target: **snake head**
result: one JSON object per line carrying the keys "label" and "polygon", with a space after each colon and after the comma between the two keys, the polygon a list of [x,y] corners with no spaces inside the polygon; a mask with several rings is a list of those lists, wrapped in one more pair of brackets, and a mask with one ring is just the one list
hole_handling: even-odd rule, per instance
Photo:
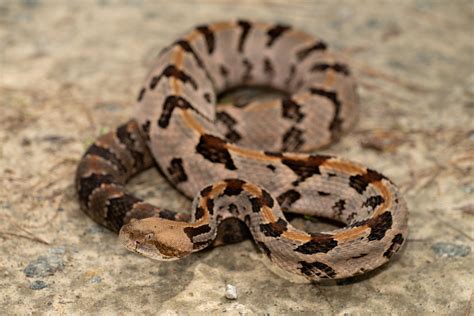
{"label": "snake head", "polygon": [[175,260],[184,257],[193,251],[193,245],[189,237],[184,233],[184,228],[190,224],[183,222],[174,221],[156,217],[152,217],[138,220],[133,220],[122,227],[119,233],[119,241],[129,250],[156,260],[165,261]]}

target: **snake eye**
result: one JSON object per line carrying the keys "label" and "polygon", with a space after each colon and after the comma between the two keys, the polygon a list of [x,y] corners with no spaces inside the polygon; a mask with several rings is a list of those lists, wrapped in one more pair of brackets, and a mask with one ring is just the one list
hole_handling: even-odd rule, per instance
{"label": "snake eye", "polygon": [[153,233],[149,233],[145,235],[145,240],[149,240],[153,238],[154,236],[154,234]]}

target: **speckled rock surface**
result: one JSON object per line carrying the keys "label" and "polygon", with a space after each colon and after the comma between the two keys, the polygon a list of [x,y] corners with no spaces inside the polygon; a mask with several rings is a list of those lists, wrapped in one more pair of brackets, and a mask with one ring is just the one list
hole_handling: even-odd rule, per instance
{"label": "speckled rock surface", "polygon": [[[467,315],[472,311],[474,186],[472,164],[474,149],[474,6],[472,1],[277,1],[212,1],[173,1],[108,0],[86,1],[0,1],[0,310],[2,314],[182,314],[213,313],[278,315],[305,312],[309,314],[434,314]],[[116,236],[95,224],[79,210],[73,187],[75,166],[86,147],[95,137],[129,118],[136,95],[149,66],[160,49],[193,25],[232,17],[291,23],[322,38],[348,57],[359,81],[362,109],[360,120],[353,133],[325,151],[367,164],[391,177],[404,190],[410,211],[410,234],[406,248],[393,262],[364,277],[326,285],[293,284],[277,276],[265,267],[265,261],[250,241],[199,253],[177,262],[160,263],[129,253],[116,242]],[[139,195],[167,208],[186,209],[191,204],[173,190],[153,169],[133,179],[130,189]],[[315,231],[329,224],[295,219],[297,225]],[[225,298],[226,283],[234,285],[239,293],[236,301]]]}

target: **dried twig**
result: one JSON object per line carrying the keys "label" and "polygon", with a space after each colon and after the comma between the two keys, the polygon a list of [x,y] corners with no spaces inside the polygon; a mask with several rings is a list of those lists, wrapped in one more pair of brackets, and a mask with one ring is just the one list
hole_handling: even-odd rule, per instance
{"label": "dried twig", "polygon": [[10,236],[22,238],[41,243],[46,245],[50,245],[50,243],[46,241],[45,240],[33,235],[25,235],[17,234],[12,232],[4,231],[0,231],[0,235],[6,236]]}

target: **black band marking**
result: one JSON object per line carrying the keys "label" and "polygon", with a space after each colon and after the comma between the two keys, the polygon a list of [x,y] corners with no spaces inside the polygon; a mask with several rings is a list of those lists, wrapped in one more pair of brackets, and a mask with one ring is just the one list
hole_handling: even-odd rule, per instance
{"label": "black band marking", "polygon": [[327,45],[323,42],[321,41],[319,41],[306,48],[302,49],[296,53],[297,58],[299,62],[303,61],[305,59],[313,52],[318,51],[323,51],[327,49]]}
{"label": "black band marking", "polygon": [[266,46],[269,47],[271,47],[277,39],[283,35],[286,31],[290,30],[290,26],[278,24],[269,30],[268,30],[267,34],[269,38],[268,39]]}
{"label": "black band marking", "polygon": [[240,20],[237,22],[242,31],[240,37],[239,36],[238,50],[241,54],[244,50],[244,47],[247,36],[251,28],[251,24],[248,21]]}
{"label": "black band marking", "polygon": [[323,89],[319,88],[311,88],[310,91],[313,94],[322,96],[328,98],[334,105],[335,109],[333,118],[330,124],[330,128],[333,138],[334,138],[340,135],[342,128],[342,120],[340,117],[341,104],[340,100],[339,100],[336,92],[331,91],[327,91]]}
{"label": "black band marking", "polygon": [[198,86],[195,80],[186,73],[180,69],[179,69],[174,65],[168,65],[162,72],[160,75],[156,76],[153,77],[150,82],[149,87],[152,91],[154,89],[163,76],[168,78],[172,77],[177,79],[183,82],[184,83],[190,83],[195,90],[197,90]]}
{"label": "black band marking", "polygon": [[208,26],[204,25],[202,26],[200,26],[196,27],[196,31],[197,30],[204,35],[207,47],[208,53],[208,54],[212,54],[215,48],[215,37],[213,32]]}

